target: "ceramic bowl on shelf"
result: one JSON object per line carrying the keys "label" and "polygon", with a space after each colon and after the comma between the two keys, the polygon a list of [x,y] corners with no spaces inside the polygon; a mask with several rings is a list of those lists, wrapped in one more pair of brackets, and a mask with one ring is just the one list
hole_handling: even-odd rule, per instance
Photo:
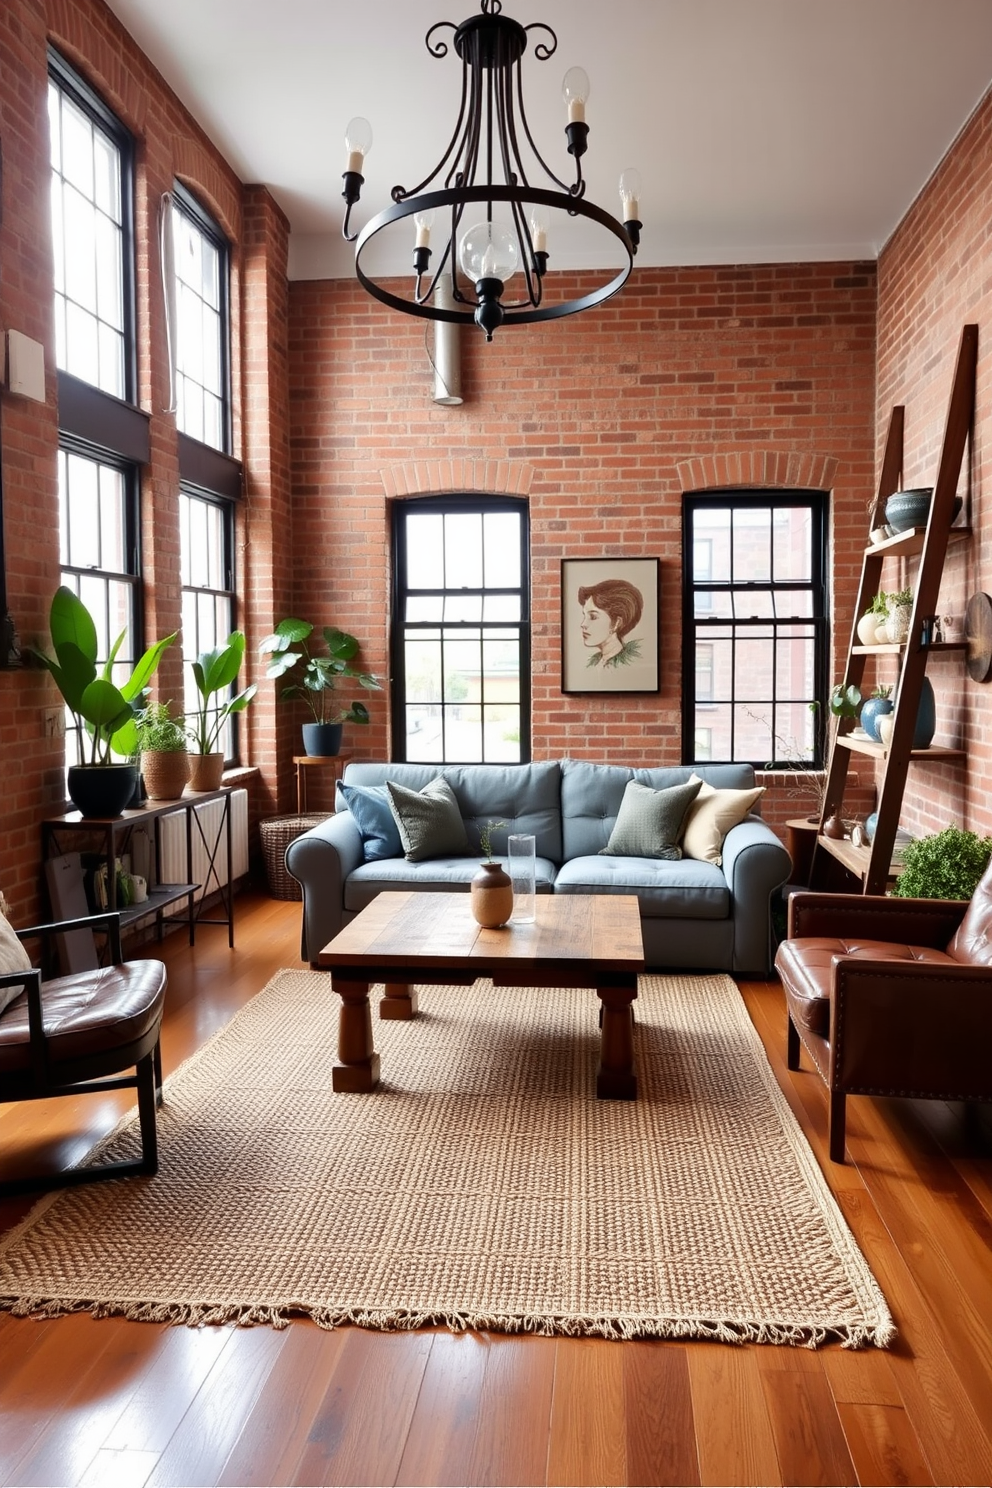
{"label": "ceramic bowl on shelf", "polygon": [[[925,526],[928,520],[933,494],[933,488],[915,488],[895,493],[887,499],[885,510],[886,523],[897,533]],[[962,498],[955,497],[952,510],[951,521],[955,521],[962,508]]]}

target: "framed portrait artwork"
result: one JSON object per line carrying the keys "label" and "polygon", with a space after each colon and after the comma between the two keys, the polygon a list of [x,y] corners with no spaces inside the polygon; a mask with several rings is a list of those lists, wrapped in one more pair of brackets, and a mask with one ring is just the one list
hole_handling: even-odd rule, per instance
{"label": "framed portrait artwork", "polygon": [[563,693],[651,693],[659,691],[659,594],[660,560],[656,558],[602,558],[561,560],[561,660]]}

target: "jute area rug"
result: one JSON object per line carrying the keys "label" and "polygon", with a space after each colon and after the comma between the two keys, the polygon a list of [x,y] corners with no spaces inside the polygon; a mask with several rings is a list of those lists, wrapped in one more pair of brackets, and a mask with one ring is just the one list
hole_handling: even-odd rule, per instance
{"label": "jute area rug", "polygon": [[[168,1081],[159,1120],[161,1165],[158,1177],[92,1184],[43,1199],[0,1248],[0,1308],[45,1317],[76,1309],[154,1321],[274,1323],[304,1314],[327,1328],[346,1322],[387,1330],[427,1325],[615,1338],[668,1337],[815,1345],[834,1338],[849,1346],[888,1343],[894,1331],[886,1304],[788,1107],[733,981],[724,975],[642,977],[634,1033],[640,1097],[634,1103],[595,1100],[598,1001],[592,991],[424,987],[415,1022],[374,1022],[384,1081],[374,1094],[332,1094],[338,1003],[326,974],[285,970]],[[139,1147],[134,1115],[102,1144],[124,1153]]]}

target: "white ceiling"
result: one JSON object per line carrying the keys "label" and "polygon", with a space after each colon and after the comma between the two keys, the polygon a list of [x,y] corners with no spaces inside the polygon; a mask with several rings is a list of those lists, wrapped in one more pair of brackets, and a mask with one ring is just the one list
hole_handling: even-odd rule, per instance
{"label": "white ceiling", "polygon": [[[618,213],[616,185],[621,168],[635,164],[643,176],[641,266],[875,257],[992,82],[992,3],[988,0],[505,0],[504,11],[524,25],[546,21],[558,35],[558,51],[547,63],[524,57],[524,95],[534,137],[553,168],[569,181],[560,86],[565,69],[579,62],[591,76],[587,199]],[[462,68],[452,51],[439,61],[428,55],[423,38],[435,20],[459,22],[478,12],[478,0],[215,0],[108,0],[112,9],[246,183],[265,183],[291,221],[291,277],[345,277],[353,273],[353,250],[340,239],[344,125],[356,113],[369,118],[375,134],[356,226],[387,205],[392,185],[416,186],[440,159],[454,128]],[[566,266],[594,267],[597,249],[575,232]],[[398,261],[370,262],[377,272],[409,273],[408,243]]]}

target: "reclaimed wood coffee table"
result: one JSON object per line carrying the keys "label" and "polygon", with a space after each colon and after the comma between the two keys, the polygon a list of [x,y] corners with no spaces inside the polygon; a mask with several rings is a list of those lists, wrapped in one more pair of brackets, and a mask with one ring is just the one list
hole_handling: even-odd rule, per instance
{"label": "reclaimed wood coffee table", "polygon": [[413,982],[469,986],[479,977],[490,977],[496,986],[593,988],[601,1001],[601,1053],[595,1089],[599,1098],[636,1099],[637,1082],[633,1058],[633,1004],[644,959],[638,903],[635,896],[589,895],[538,895],[535,923],[512,923],[499,929],[484,929],[473,920],[468,893],[382,892],[319,953],[318,966],[330,970],[333,990],[341,996],[338,1055],[331,1079],[335,1092],[373,1091],[379,1079],[379,1056],[374,1047],[369,996],[371,984],[383,982],[386,993],[378,1005],[381,1019],[411,1019],[417,1014],[417,996]]}

